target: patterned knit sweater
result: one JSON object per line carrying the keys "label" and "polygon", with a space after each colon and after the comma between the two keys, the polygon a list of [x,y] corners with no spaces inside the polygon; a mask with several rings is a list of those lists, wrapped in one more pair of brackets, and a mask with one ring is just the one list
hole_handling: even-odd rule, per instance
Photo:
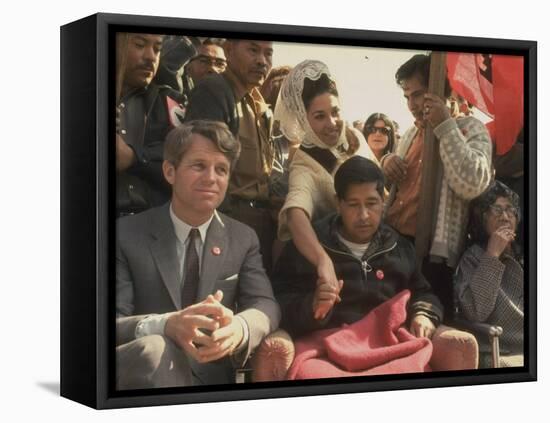
{"label": "patterned knit sweater", "polygon": [[[434,128],[434,134],[439,141],[440,156],[443,164],[443,172],[435,230],[434,236],[431,245],[430,255],[447,260],[448,267],[455,268],[464,249],[466,227],[467,223],[469,201],[480,195],[490,184],[492,177],[491,159],[492,155],[492,145],[489,134],[482,122],[475,118],[469,117],[449,118]],[[396,150],[396,154],[404,158],[416,134],[418,127],[414,126],[406,131]],[[389,205],[393,200],[393,188],[389,200]]]}
{"label": "patterned knit sweater", "polygon": [[485,126],[473,116],[454,119],[448,119],[434,129],[434,133],[440,142],[440,155],[444,169],[440,195],[436,227],[430,255],[446,258],[449,266],[454,268],[464,248],[465,236],[467,222],[469,201],[475,198],[485,191],[492,179],[492,143]]}
{"label": "patterned knit sweater", "polygon": [[503,333],[500,339],[501,348],[504,355],[519,354],[523,353],[524,293],[524,277],[522,265],[509,255],[503,254],[500,259],[489,256],[479,245],[473,245],[462,256],[457,272],[457,277],[455,287],[457,300],[462,313],[467,319],[477,322],[484,322],[497,325],[502,327]]}

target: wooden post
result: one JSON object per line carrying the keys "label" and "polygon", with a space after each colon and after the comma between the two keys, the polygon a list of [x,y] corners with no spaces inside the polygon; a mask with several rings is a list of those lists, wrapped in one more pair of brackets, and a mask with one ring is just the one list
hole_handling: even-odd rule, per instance
{"label": "wooden post", "polygon": [[[429,252],[430,245],[433,235],[438,211],[439,201],[439,191],[441,188],[442,165],[439,153],[439,144],[434,135],[433,130],[430,125],[426,123],[423,154],[423,161],[422,178],[420,198],[416,229],[415,244],[417,262],[421,266],[424,259]],[[430,74],[428,88],[429,93],[445,98],[444,94],[446,78],[446,52],[431,52]]]}

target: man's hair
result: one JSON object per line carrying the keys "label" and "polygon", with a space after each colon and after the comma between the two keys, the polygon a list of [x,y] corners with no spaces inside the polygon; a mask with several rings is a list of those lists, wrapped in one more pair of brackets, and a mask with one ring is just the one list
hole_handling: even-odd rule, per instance
{"label": "man's hair", "polygon": [[[271,69],[263,84],[260,88],[260,91],[266,103],[270,105],[271,109],[274,110],[278,97],[282,83],[282,80],[289,74],[292,69],[292,66],[282,66],[278,67],[275,67]],[[281,81],[277,87],[274,90],[271,81],[276,78],[281,78]]]}
{"label": "man's hair", "polygon": [[512,205],[518,209],[518,213],[517,224],[521,218],[519,199],[518,194],[504,184],[496,180],[479,196],[470,202],[470,218],[468,224],[468,241],[472,244],[478,244],[484,248],[487,244],[489,237],[485,229],[486,215],[489,210],[491,205],[495,204],[496,200],[500,197],[508,198]]}
{"label": "man's hair", "polygon": [[284,76],[288,75],[293,68],[291,67],[293,66],[284,65],[282,66],[272,68],[267,78],[266,77],[266,82],[272,79],[280,76]]}
{"label": "man's hair", "polygon": [[234,137],[225,123],[207,120],[193,120],[171,130],[167,136],[164,146],[164,159],[171,163],[177,168],[182,158],[192,145],[192,135],[197,134],[211,140],[226,157],[230,163],[232,171],[239,157],[241,148],[240,142]]}
{"label": "man's hair", "polygon": [[213,38],[206,38],[206,39],[202,41],[201,45],[204,46],[210,46],[212,45],[217,46],[223,48],[223,45],[225,41],[225,39]]}
{"label": "man's hair", "polygon": [[[406,62],[399,67],[395,75],[396,82],[400,87],[405,80],[418,76],[422,85],[428,88],[430,72],[431,55],[421,54],[417,54],[412,57]],[[451,88],[447,77],[446,76],[444,98],[450,97],[451,92]]]}
{"label": "man's hair", "polygon": [[353,156],[342,164],[337,171],[334,178],[334,184],[337,197],[341,200],[345,199],[349,187],[354,184],[371,183],[376,183],[376,189],[382,198],[383,197],[384,187],[384,176],[380,168],[372,161],[361,156]]}
{"label": "man's hair", "polygon": [[302,93],[302,98],[306,111],[310,105],[314,98],[322,94],[327,93],[331,94],[337,97],[339,96],[336,86],[335,82],[330,79],[327,74],[323,74],[319,79],[315,80],[307,79],[309,78],[304,79],[304,85]]}

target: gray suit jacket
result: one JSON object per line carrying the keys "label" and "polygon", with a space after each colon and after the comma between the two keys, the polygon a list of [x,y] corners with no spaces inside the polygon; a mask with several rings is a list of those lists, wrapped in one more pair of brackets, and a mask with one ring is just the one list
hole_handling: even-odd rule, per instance
{"label": "gray suit jacket", "polygon": [[[117,220],[116,275],[117,345],[133,341],[136,324],[146,315],[170,312],[181,309],[180,278],[176,247],[177,240],[169,213],[169,203],[161,207],[151,209],[142,213]],[[245,354],[239,354],[237,365],[242,365],[252,350],[257,347],[263,338],[278,327],[280,316],[280,308],[274,297],[271,284],[262,265],[258,239],[255,232],[247,226],[218,212],[209,226],[204,244],[197,303],[220,288],[224,294],[222,302],[246,321],[249,331],[249,341]],[[214,247],[219,247],[220,255],[214,254]]]}

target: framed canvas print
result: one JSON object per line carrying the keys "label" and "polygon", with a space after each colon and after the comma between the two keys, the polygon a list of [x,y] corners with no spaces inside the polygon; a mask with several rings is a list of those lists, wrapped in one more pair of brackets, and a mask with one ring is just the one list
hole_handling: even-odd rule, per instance
{"label": "framed canvas print", "polygon": [[95,408],[106,408],[526,381],[536,381],[536,42],[108,14],[97,14],[61,27],[61,189],[62,244],[61,301],[61,395]]}

